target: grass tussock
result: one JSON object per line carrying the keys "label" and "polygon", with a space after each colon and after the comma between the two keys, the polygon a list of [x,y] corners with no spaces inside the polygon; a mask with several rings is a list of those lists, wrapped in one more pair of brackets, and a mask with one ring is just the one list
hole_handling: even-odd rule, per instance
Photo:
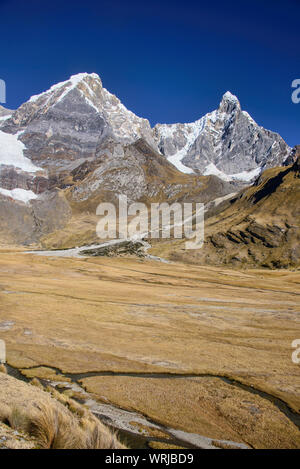
{"label": "grass tussock", "polygon": [[44,388],[42,384],[39,380],[40,379],[34,378],[30,381],[30,384],[37,387],[38,388],[43,390]]}
{"label": "grass tussock", "polygon": [[[10,407],[1,403],[0,410],[0,422],[6,423],[13,429],[28,435],[36,443],[36,447],[43,449],[124,449],[126,447],[119,442],[117,436],[106,427],[86,408],[70,398],[58,392],[49,386],[47,390],[52,396],[51,401],[37,401],[30,407],[22,407],[21,405]],[[31,384],[41,389],[43,388],[42,384],[37,379],[33,379]]]}

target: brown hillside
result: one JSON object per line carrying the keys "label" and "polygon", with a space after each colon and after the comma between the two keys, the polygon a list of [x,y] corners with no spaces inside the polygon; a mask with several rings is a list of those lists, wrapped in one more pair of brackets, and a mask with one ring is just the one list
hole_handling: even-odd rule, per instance
{"label": "brown hillside", "polygon": [[297,158],[293,164],[287,167],[274,168],[266,170],[253,186],[241,192],[239,196],[229,202],[225,202],[218,207],[218,213],[211,213],[205,224],[205,240],[204,247],[198,251],[184,250],[184,240],[157,244],[153,250],[153,253],[188,262],[206,264],[230,264],[240,267],[245,265],[260,266],[272,268],[279,268],[298,267],[300,262],[300,237],[299,233],[300,211],[299,205],[300,195],[300,153],[298,148]]}

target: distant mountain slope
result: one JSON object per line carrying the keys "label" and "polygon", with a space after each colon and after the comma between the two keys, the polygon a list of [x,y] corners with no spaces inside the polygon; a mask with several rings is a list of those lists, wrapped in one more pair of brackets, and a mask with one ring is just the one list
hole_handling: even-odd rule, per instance
{"label": "distant mountain slope", "polygon": [[[96,224],[99,219],[96,215],[96,209],[99,203],[105,201],[118,203],[118,195],[126,195],[129,203],[135,201],[140,201],[149,204],[155,202],[179,202],[195,201],[205,203],[229,193],[238,191],[235,184],[223,181],[214,176],[194,176],[181,173],[144,140],[140,139],[136,142],[122,147],[122,154],[118,160],[108,151],[103,157],[94,161],[82,163],[70,173],[66,172],[61,174],[60,186],[65,185],[64,194],[69,204],[72,214],[65,226],[51,234],[40,235],[40,243],[47,248],[67,248],[100,241],[96,235]],[[35,200],[32,205],[37,205]]]}
{"label": "distant mountain slope", "polygon": [[229,264],[237,267],[250,266],[261,266],[275,268],[300,267],[300,208],[299,204],[300,196],[300,148],[298,148],[295,161],[292,165],[286,167],[274,168],[266,170],[253,186],[241,192],[239,196],[218,206],[217,211],[211,212],[205,223],[205,242],[203,248],[196,251],[184,249],[183,241],[160,243],[152,250],[154,254],[165,256],[174,259],[203,264]]}
{"label": "distant mountain slope", "polygon": [[[147,204],[154,202],[196,201],[206,203],[215,198],[237,191],[235,184],[223,181],[214,176],[194,176],[181,173],[144,140],[141,139],[134,143],[120,147],[121,154],[117,159],[113,154],[114,142],[108,142],[107,150],[102,157],[95,160],[83,162],[71,171],[50,174],[47,183],[52,189],[47,189],[37,196],[29,187],[34,190],[43,186],[45,178],[35,175],[32,180],[26,180],[24,174],[14,174],[12,168],[0,171],[0,183],[3,176],[3,185],[13,181],[29,189],[0,189],[0,240],[15,243],[29,244],[39,242],[48,248],[65,248],[97,241],[96,226],[99,217],[95,216],[98,203],[106,201],[118,203],[118,195],[122,194],[128,196],[128,202],[141,201]],[[13,174],[12,179],[5,177],[10,170]]]}
{"label": "distant mountain slope", "polygon": [[[180,172],[208,175],[212,174],[226,181],[236,180],[247,183],[259,175],[261,169],[283,164],[291,150],[278,134],[268,131],[257,125],[247,112],[241,110],[238,99],[229,92],[225,93],[218,109],[206,115],[194,123],[186,124],[157,124],[153,130],[147,119],[140,118],[126,108],[117,97],[110,93],[103,87],[100,77],[96,74],[81,73],[64,82],[54,85],[48,90],[31,98],[10,115],[8,110],[0,109],[0,117],[4,113],[0,126],[0,157],[0,170],[4,165],[16,167],[18,172],[22,171],[31,172],[27,162],[30,160],[35,171],[44,171],[43,176],[55,174],[56,178],[63,171],[72,171],[85,162],[102,158],[107,152],[109,147],[110,155],[121,161],[122,147],[143,138],[155,151],[159,150]],[[19,156],[16,162],[10,155],[14,150]],[[11,150],[5,159],[5,153],[8,143]],[[43,189],[47,186],[44,180]],[[21,155],[24,161],[21,165]]]}

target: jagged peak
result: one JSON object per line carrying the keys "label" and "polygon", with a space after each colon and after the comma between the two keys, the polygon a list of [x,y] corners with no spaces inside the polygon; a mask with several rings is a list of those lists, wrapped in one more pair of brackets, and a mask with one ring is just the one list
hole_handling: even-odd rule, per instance
{"label": "jagged peak", "polygon": [[239,101],[236,95],[232,94],[230,91],[226,91],[228,92],[225,92],[222,98],[222,100],[228,100],[236,102],[240,102]]}
{"label": "jagged peak", "polygon": [[237,97],[238,96],[233,95],[230,91],[227,91],[223,96],[219,106],[219,110],[222,112],[231,112],[234,110],[240,110],[241,108],[240,103]]}

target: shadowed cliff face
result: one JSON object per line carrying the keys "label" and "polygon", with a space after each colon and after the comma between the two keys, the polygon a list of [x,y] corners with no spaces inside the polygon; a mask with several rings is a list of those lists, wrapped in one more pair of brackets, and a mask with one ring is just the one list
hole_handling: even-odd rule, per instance
{"label": "shadowed cliff face", "polygon": [[296,267],[300,265],[300,236],[299,232],[300,214],[299,202],[300,198],[300,159],[299,148],[295,154],[297,158],[293,164],[285,168],[273,168],[265,171],[255,185],[241,192],[236,198],[219,205],[215,211],[209,211],[205,226],[205,240],[204,247],[198,251],[184,251],[182,243],[171,243],[159,244],[152,250],[154,254],[190,262],[214,264],[229,264],[237,267],[250,266],[260,266],[272,268],[283,268]]}

